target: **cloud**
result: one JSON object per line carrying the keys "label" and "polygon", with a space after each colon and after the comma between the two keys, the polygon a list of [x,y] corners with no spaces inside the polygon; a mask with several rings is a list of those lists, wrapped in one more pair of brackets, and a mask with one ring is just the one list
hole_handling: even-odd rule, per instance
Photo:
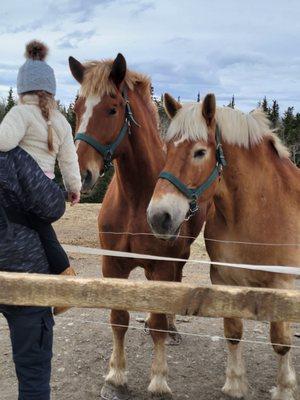
{"label": "cloud", "polygon": [[30,4],[16,0],[3,3],[0,18],[0,45],[1,53],[0,76],[0,97],[5,87],[14,86],[18,67],[24,60],[23,56],[25,43],[34,37],[43,39],[50,47],[49,62],[55,69],[58,82],[58,96],[64,102],[72,101],[78,88],[70,74],[66,60],[71,52],[80,60],[110,58],[122,51],[131,68],[150,75],[157,95],[167,91],[186,100],[195,100],[198,91],[203,95],[210,91],[214,91],[220,104],[226,104],[234,93],[237,105],[246,110],[252,109],[265,94],[270,99],[277,98],[283,109],[292,104],[300,111],[300,81],[298,77],[300,68],[300,58],[297,51],[300,47],[300,3],[295,0],[290,0],[288,6],[280,0],[272,0],[244,2],[215,0],[213,2],[190,0],[184,3],[171,0],[43,0],[31,0]]}
{"label": "cloud", "polygon": [[52,12],[50,13],[56,15],[70,16],[74,17],[77,22],[84,22],[88,20],[95,12],[95,8],[106,7],[110,6],[118,0],[64,0],[60,1],[52,0],[48,6],[48,10]]}
{"label": "cloud", "polygon": [[0,70],[1,72],[6,71],[13,71],[11,70],[15,71],[18,70],[19,66],[17,64],[1,63],[0,64]]}
{"label": "cloud", "polygon": [[153,1],[149,2],[136,2],[137,7],[136,8],[133,13],[133,17],[136,17],[141,15],[151,10],[155,10],[155,5]]}
{"label": "cloud", "polygon": [[77,48],[81,45],[83,41],[90,39],[96,33],[94,29],[87,31],[85,31],[85,32],[77,30],[67,34],[63,36],[57,40],[57,47],[63,49],[73,49]]}

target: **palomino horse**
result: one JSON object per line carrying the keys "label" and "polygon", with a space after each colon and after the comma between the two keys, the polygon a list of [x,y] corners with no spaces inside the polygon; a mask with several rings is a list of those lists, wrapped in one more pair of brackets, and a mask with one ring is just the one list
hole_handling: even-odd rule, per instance
{"label": "palomino horse", "polygon": [[[70,66],[73,76],[81,85],[80,93],[75,108],[77,119],[77,141],[79,161],[85,190],[90,189],[114,158],[115,174],[103,202],[98,220],[101,246],[106,249],[188,258],[192,239],[181,239],[171,242],[156,239],[149,229],[146,218],[146,211],[159,174],[165,164],[165,154],[158,130],[158,116],[150,94],[150,80],[143,75],[127,70],[125,58],[120,53],[114,61],[89,62],[84,65],[71,57]],[[129,321],[129,312],[123,311],[111,310],[111,319],[113,334],[113,350],[106,382],[102,390],[102,397],[106,399],[129,399],[125,369],[124,339]],[[103,257],[102,266],[103,277],[128,278],[131,271],[138,266],[143,267],[147,278],[152,280],[181,281],[183,263],[163,262]],[[165,347],[166,334],[162,332],[150,331],[154,344],[154,356],[149,391],[164,398],[170,397],[170,390],[167,381],[167,367]],[[192,223],[186,223],[184,227],[184,235],[195,237],[201,230],[206,213],[205,208]],[[151,314],[148,323],[150,329],[161,330],[168,330],[166,315]],[[125,232],[121,235],[106,234],[102,232]],[[128,233],[143,232],[150,235],[132,235]],[[169,221],[164,222],[167,226]]]}
{"label": "palomino horse", "polygon": [[[154,233],[173,236],[198,198],[198,204],[212,200],[216,209],[207,218],[204,237],[218,241],[205,241],[210,260],[237,263],[300,266],[300,249],[296,246],[270,246],[266,244],[300,243],[300,170],[288,159],[288,152],[279,139],[270,129],[266,116],[260,109],[248,114],[229,108],[216,108],[214,95],[207,95],[202,104],[187,104],[182,106],[170,96],[165,95],[165,107],[172,121],[166,136],[167,148],[167,162],[156,187],[148,209],[148,218]],[[277,385],[272,391],[272,398],[278,400],[296,400],[297,396],[296,376],[290,358],[291,331],[288,322],[272,322],[270,330],[271,339],[275,351],[279,357],[279,367]],[[225,335],[228,339],[229,353],[225,384],[222,392],[235,398],[241,398],[246,395],[248,388],[246,373],[241,351],[241,342],[243,327],[242,320],[226,318],[224,322]],[[290,275],[214,266],[212,262],[210,274],[213,284],[218,284],[275,288],[294,288],[294,277]],[[169,223],[166,228],[163,222],[167,214]],[[261,243],[266,245],[250,245],[243,242]]]}

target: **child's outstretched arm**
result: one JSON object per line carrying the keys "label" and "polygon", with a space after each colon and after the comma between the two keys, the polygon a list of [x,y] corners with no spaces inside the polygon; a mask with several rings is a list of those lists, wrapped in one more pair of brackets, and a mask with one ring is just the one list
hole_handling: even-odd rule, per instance
{"label": "child's outstretched arm", "polygon": [[20,111],[18,106],[15,106],[7,113],[0,125],[0,151],[5,152],[9,151],[17,147],[23,138],[26,132],[27,128],[27,123],[24,118]]}
{"label": "child's outstretched arm", "polygon": [[65,120],[67,132],[64,142],[61,145],[57,157],[59,166],[66,189],[68,191],[70,201],[76,203],[80,198],[80,191],[82,186],[77,154],[70,125]]}

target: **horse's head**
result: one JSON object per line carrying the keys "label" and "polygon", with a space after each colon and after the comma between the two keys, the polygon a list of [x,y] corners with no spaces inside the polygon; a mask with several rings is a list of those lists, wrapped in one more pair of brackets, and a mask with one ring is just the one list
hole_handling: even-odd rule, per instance
{"label": "horse's head", "polygon": [[127,132],[128,125],[126,126],[128,108],[126,98],[123,92],[126,73],[126,61],[123,55],[119,54],[114,61],[93,62],[82,64],[73,57],[69,57],[69,63],[72,74],[77,81],[81,84],[81,89],[75,105],[76,121],[76,144],[83,184],[83,191],[88,191],[92,189],[98,178],[104,173],[106,168],[110,165],[112,159],[116,157],[120,151],[122,146],[122,138]]}
{"label": "horse's head", "polygon": [[167,159],[164,171],[161,174],[157,184],[148,208],[148,221],[153,231],[157,236],[167,239],[172,238],[177,235],[183,222],[196,212],[198,208],[206,206],[215,193],[218,183],[218,178],[222,168],[225,163],[221,143],[220,133],[217,127],[215,118],[216,108],[215,96],[211,94],[207,95],[202,103],[181,105],[167,93],[164,98],[166,111],[171,120],[170,126],[166,135],[167,153]]}

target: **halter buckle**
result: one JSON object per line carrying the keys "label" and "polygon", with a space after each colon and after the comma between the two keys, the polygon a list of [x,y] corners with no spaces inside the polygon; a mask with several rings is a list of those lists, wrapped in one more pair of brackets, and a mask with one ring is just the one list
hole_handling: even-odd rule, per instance
{"label": "halter buckle", "polygon": [[190,203],[190,207],[186,216],[185,221],[187,221],[199,211],[199,208],[197,202],[197,196],[195,195],[193,195],[192,200]]}

